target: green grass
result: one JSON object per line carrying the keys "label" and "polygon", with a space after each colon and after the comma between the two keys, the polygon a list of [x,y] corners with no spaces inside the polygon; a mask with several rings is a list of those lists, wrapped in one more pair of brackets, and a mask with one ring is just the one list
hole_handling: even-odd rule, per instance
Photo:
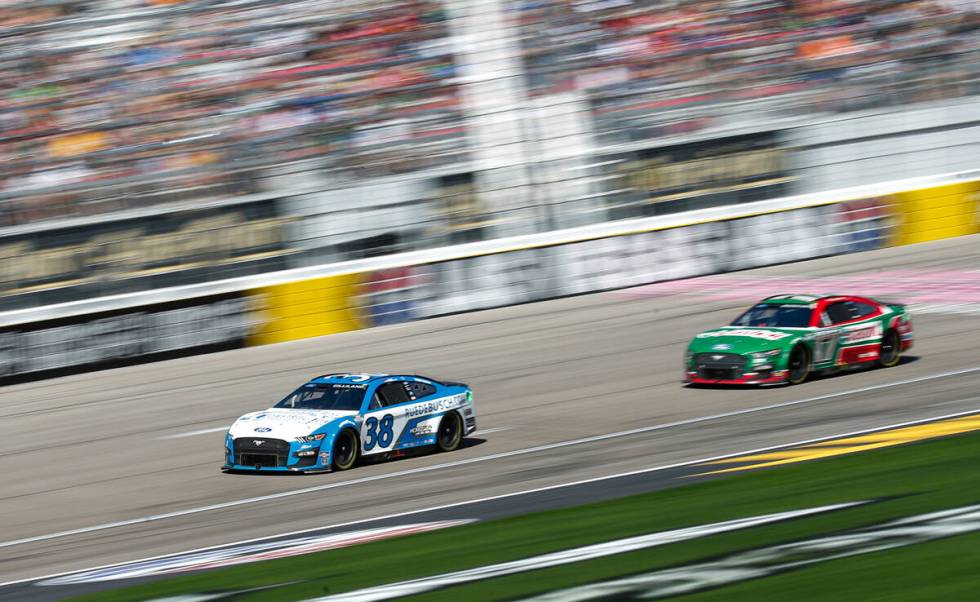
{"label": "green grass", "polygon": [[[174,578],[85,597],[77,600],[122,601],[298,582],[241,596],[235,600],[277,601],[296,600],[508,561],[593,543],[688,526],[836,503],[873,499],[882,501],[864,506],[627,553],[453,587],[416,596],[412,600],[484,600],[509,599],[711,559],[735,552],[880,523],[888,520],[980,502],[980,433],[966,435],[733,476],[606,502],[479,523],[348,548]],[[979,600],[980,534],[971,534],[821,563],[810,567],[685,596],[689,602],[753,600]]]}

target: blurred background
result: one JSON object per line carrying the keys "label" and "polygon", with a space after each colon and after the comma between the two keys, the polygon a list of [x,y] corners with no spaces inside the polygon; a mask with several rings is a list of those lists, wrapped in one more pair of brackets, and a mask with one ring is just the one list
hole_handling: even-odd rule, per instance
{"label": "blurred background", "polygon": [[980,168],[980,18],[975,0],[876,1],[838,0],[467,0],[426,1],[228,0],[0,0],[0,309],[15,309],[584,225]]}

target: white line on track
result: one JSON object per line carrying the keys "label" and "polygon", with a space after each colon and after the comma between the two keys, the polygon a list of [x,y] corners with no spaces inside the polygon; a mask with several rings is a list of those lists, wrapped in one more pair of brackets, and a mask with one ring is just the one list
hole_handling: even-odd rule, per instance
{"label": "white line on track", "polygon": [[469,436],[480,436],[498,432],[507,431],[514,427],[504,426],[502,427],[496,427],[480,430],[474,432]]}
{"label": "white line on track", "polygon": [[439,464],[420,467],[288,491],[219,503],[113,522],[18,539],[0,542],[0,548],[38,542],[121,527],[146,523],[222,509],[275,500],[316,492],[461,466],[518,456],[660,430],[810,403],[866,392],[972,373],[980,372],[980,366],[864,387],[797,400],[783,402],[672,422],[558,442]]}
{"label": "white line on track", "polygon": [[376,521],[395,519],[414,515],[554,490],[689,466],[714,462],[735,457],[766,452],[783,448],[802,446],[815,443],[894,429],[980,413],[980,408],[842,433],[713,456],[585,479],[452,503],[323,526],[198,548],[182,552],[165,554],[141,559],[103,565],[86,569],[76,570],[0,583],[0,588],[27,582],[45,580],[79,572],[99,570],[115,566],[152,561],[173,556],[192,554],[227,547],[231,547],[318,531],[324,531],[348,527]]}
{"label": "white line on track", "polygon": [[216,427],[167,435],[158,437],[158,439],[164,440],[171,439],[176,439],[211,433],[228,430],[230,426],[226,425],[224,426]]}

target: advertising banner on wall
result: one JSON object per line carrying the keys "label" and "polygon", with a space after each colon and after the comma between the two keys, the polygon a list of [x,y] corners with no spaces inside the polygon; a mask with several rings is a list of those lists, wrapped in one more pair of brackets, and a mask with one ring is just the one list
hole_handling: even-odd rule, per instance
{"label": "advertising banner on wall", "polygon": [[358,302],[370,326],[387,324],[558,297],[751,268],[825,256],[868,250],[888,246],[893,217],[888,196],[638,233],[378,271],[365,273]]}
{"label": "advertising banner on wall", "polygon": [[248,298],[238,292],[224,295],[189,299],[175,302],[38,322],[0,328],[0,380],[36,374],[114,366],[144,360],[241,347],[256,325]]}
{"label": "advertising banner on wall", "polygon": [[286,226],[291,219],[280,214],[277,198],[231,206],[171,212],[163,215],[104,221],[0,238],[0,306],[1,310],[71,301],[79,299],[230,278],[286,268],[285,258],[290,252]]}
{"label": "advertising banner on wall", "polygon": [[764,132],[632,151],[604,157],[612,167],[614,177],[610,182],[615,189],[626,192],[617,195],[616,202],[626,214],[619,217],[668,213],[707,207],[749,202],[780,197],[788,193],[788,185],[794,179],[790,174],[789,149],[783,145],[776,132]]}

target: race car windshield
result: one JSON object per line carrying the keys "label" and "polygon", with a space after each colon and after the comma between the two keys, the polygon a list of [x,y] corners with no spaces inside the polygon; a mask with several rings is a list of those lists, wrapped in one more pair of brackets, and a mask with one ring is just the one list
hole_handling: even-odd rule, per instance
{"label": "race car windshield", "polygon": [[318,384],[316,385],[304,385],[275,405],[276,408],[323,410],[359,411],[367,386],[365,385],[339,384]]}
{"label": "race car windshield", "polygon": [[807,327],[810,321],[811,311],[810,307],[795,305],[779,305],[761,304],[753,307],[744,313],[730,325],[735,326],[768,327],[786,327],[791,328]]}

